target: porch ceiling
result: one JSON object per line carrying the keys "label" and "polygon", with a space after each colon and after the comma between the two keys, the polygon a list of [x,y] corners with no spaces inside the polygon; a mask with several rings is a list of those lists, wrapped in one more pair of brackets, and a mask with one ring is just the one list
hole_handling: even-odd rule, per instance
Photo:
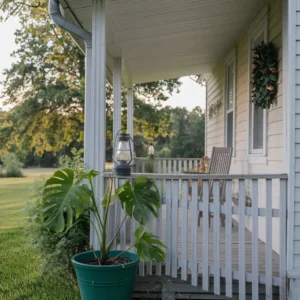
{"label": "porch ceiling", "polygon": [[[264,1],[258,0],[155,0],[148,1],[133,0],[107,0],[107,67],[112,72],[112,58],[123,57],[123,78],[126,84],[140,83],[189,75],[210,72],[218,60],[222,58],[241,34]],[[87,30],[91,32],[92,28],[92,0],[60,0],[66,15],[72,22],[76,21]]]}

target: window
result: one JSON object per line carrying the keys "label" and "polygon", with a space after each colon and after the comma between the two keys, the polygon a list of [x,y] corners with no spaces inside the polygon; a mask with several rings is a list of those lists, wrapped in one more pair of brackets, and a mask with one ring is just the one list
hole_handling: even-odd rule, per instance
{"label": "window", "polygon": [[[234,49],[225,59],[225,90],[224,88],[225,94],[224,100],[225,106],[224,104],[225,110],[225,146],[235,148],[235,91],[235,83],[236,79],[235,64],[235,56],[236,54]],[[234,155],[234,150],[233,153]]]}
{"label": "window", "polygon": [[265,109],[256,108],[252,102],[252,85],[251,81],[252,77],[252,69],[253,51],[252,49],[263,41],[267,42],[267,16],[266,14],[254,28],[253,28],[251,33],[249,33],[249,132],[248,153],[251,155],[266,155],[266,119],[267,115]]}

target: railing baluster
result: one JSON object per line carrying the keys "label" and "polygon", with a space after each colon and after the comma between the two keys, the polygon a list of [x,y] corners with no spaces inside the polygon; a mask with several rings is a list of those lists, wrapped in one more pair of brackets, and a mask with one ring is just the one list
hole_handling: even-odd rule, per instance
{"label": "railing baluster", "polygon": [[225,226],[226,230],[226,280],[226,297],[232,297],[232,181],[228,180],[226,182],[226,222]]}
{"label": "railing baluster", "polygon": [[179,160],[178,163],[179,168],[178,169],[179,173],[182,173],[182,160]]}
{"label": "railing baluster", "polygon": [[[121,250],[126,249],[126,221],[125,221],[122,226],[120,232],[120,244]],[[122,222],[125,217],[125,210],[124,210],[120,208],[120,222]],[[123,185],[126,181],[125,179],[121,179],[120,181],[120,185]]]}
{"label": "railing baluster", "polygon": [[166,262],[165,271],[166,275],[171,275],[171,264],[172,242],[172,238],[171,234],[172,230],[172,206],[171,191],[171,187],[172,181],[167,179],[165,183],[166,197],[166,244],[167,248],[166,253]]}
{"label": "railing baluster", "polygon": [[193,166],[192,165],[192,160],[188,159],[188,162],[189,170],[192,170]]}
{"label": "railing baluster", "polygon": [[145,263],[141,261],[140,260],[139,267],[139,275],[141,276],[145,276]]}
{"label": "railing baluster", "polygon": [[177,161],[175,160],[173,160],[173,172],[176,173],[177,173]]}
{"label": "railing baluster", "polygon": [[198,170],[198,161],[196,160],[194,160],[194,166],[195,170]]}
{"label": "railing baluster", "polygon": [[205,290],[209,290],[209,266],[208,262],[209,256],[209,184],[207,180],[203,180],[202,185],[203,183],[203,216],[202,220],[203,236],[202,247],[203,253],[202,251],[203,256],[202,261],[202,269],[203,275],[202,273],[203,278],[202,285],[203,285],[202,289]]}
{"label": "railing baluster", "polygon": [[142,160],[142,173],[145,173],[145,160]]}
{"label": "railing baluster", "polygon": [[214,293],[218,295],[220,295],[220,182],[218,181],[214,181],[213,184],[213,188],[214,216]]}
{"label": "railing baluster", "polygon": [[266,183],[266,198],[267,196],[266,203],[266,255],[266,299],[272,299],[272,180],[267,178]]}
{"label": "railing baluster", "polygon": [[172,277],[177,278],[177,269],[178,271],[177,262],[178,242],[178,211],[179,191],[179,185],[178,180],[173,180],[172,187],[172,238],[172,267],[171,269]]}
{"label": "railing baluster", "polygon": [[[153,231],[153,216],[150,212],[149,216],[148,225],[147,223],[147,228],[148,232],[152,233]],[[151,275],[152,275],[152,264],[151,262],[147,262],[146,267],[146,274]]]}
{"label": "railing baluster", "polygon": [[168,160],[168,174],[171,174],[172,172],[172,160]]}
{"label": "railing baluster", "polygon": [[286,212],[287,190],[287,181],[285,180],[280,180],[280,299],[285,299],[287,298],[286,287],[286,275],[287,271],[286,260]]}
{"label": "railing baluster", "polygon": [[243,300],[244,298],[245,300],[246,293],[245,295],[246,289],[245,291],[246,285],[246,281],[245,260],[245,181],[243,180],[239,180],[239,299]]}
{"label": "railing baluster", "polygon": [[[160,180],[156,181],[156,185],[160,193],[161,197],[161,207],[158,212],[158,218],[156,220],[156,234],[160,241],[161,239],[161,233],[162,215],[162,196],[163,198],[162,189],[162,182],[163,181]],[[157,264],[156,267],[156,274],[157,276],[161,276],[161,264]]]}
{"label": "railing baluster", "polygon": [[159,174],[162,173],[161,163],[162,161],[161,160],[157,160],[157,171]]}
{"label": "railing baluster", "polygon": [[197,286],[198,284],[198,202],[198,181],[193,179],[192,184],[192,263],[193,261],[192,268],[192,277],[191,281],[193,286]]}
{"label": "railing baluster", "polygon": [[[115,220],[113,228],[113,234],[115,234],[120,224],[120,201],[116,201],[113,208],[114,210],[114,220]],[[116,178],[115,181],[115,188],[117,189],[120,185],[120,179]],[[114,249],[116,250],[118,245],[117,244],[117,237],[113,242],[112,249]]]}
{"label": "railing baluster", "polygon": [[[136,229],[136,222],[134,218],[132,218],[131,221],[130,239],[130,245],[133,245],[135,241],[135,237],[134,237],[133,233]],[[133,247],[130,251],[130,252],[135,253],[136,253],[136,249]]]}
{"label": "railing baluster", "polygon": [[166,163],[167,163],[165,159],[163,159],[163,173],[166,174],[167,172],[167,167]]}
{"label": "railing baluster", "polygon": [[184,171],[187,171],[187,159],[184,159],[183,163],[184,161]]}
{"label": "railing baluster", "polygon": [[187,264],[188,260],[188,182],[187,180],[183,180],[182,185],[182,211],[181,209],[182,214],[182,218],[181,231],[182,229],[181,236],[181,245],[182,251],[181,266],[182,270],[181,275],[181,279],[183,280],[187,280],[187,276],[188,266]]}
{"label": "railing baluster", "polygon": [[258,180],[252,180],[252,297],[254,300],[258,300],[259,298],[259,262],[258,241]]}

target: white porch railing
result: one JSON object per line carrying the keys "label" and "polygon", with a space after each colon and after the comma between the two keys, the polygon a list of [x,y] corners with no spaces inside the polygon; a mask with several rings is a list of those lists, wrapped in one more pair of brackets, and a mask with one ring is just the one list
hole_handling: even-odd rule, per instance
{"label": "white porch railing", "polygon": [[[200,162],[200,158],[163,158],[155,157],[154,161],[154,172],[156,173],[163,174],[167,174],[182,173],[183,171],[187,171],[197,167],[198,166]],[[147,163],[149,163],[149,158],[143,157],[136,157],[135,160],[135,172],[139,173],[143,173],[147,172]]]}
{"label": "white porch railing", "polygon": [[[149,224],[149,230],[158,236],[167,246],[166,252],[167,256],[164,266],[160,264],[153,266],[149,263],[140,263],[139,275],[144,276],[145,274],[168,275],[175,278],[179,277],[186,281],[190,275],[192,286],[197,286],[202,276],[202,290],[209,290],[209,280],[212,276],[214,280],[213,292],[217,295],[221,294],[220,278],[225,277],[225,294],[228,298],[233,296],[233,280],[237,280],[239,284],[239,299],[246,299],[246,282],[252,282],[252,299],[260,299],[260,284],[265,286],[266,299],[272,299],[273,286],[279,287],[280,299],[286,299],[286,211],[287,189],[287,176],[278,174],[272,175],[233,175],[147,174],[148,178],[155,179],[161,194],[162,204],[158,219],[152,218]],[[121,230],[119,240],[114,246],[123,248],[133,240],[131,233],[135,228],[135,221],[124,223]],[[110,226],[111,230],[115,229],[124,217],[124,213],[117,204],[111,207],[110,218]],[[250,208],[245,206],[246,192],[251,194],[252,203]],[[129,179],[118,178],[115,182],[117,186]],[[220,217],[215,216],[225,216],[225,227],[221,226]],[[225,185],[223,196],[219,193],[221,184]],[[239,202],[234,205],[233,198],[236,194]],[[213,213],[213,227],[208,224]],[[202,215],[200,225],[198,226],[199,211]],[[142,174],[133,174],[130,180]]]}

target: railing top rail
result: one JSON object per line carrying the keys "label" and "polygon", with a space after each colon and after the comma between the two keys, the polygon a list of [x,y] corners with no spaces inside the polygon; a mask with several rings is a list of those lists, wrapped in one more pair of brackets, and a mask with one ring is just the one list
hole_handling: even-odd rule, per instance
{"label": "railing top rail", "polygon": [[[153,158],[156,160],[199,160],[202,158],[197,157],[199,158],[168,158],[158,157]],[[146,157],[136,157],[133,159],[138,160],[147,160],[150,158]]]}
{"label": "railing top rail", "polygon": [[[172,179],[177,180],[182,179],[191,180],[195,180],[199,179],[204,180],[228,180],[239,179],[243,180],[250,179],[288,179],[288,175],[286,174],[237,174],[219,175],[205,174],[207,173],[199,174],[171,174],[151,173],[132,173],[131,176],[122,178],[135,178],[144,175],[151,179]],[[111,172],[104,172],[103,175],[105,177],[109,177],[113,175],[113,173]],[[120,178],[122,177],[117,177]]]}

